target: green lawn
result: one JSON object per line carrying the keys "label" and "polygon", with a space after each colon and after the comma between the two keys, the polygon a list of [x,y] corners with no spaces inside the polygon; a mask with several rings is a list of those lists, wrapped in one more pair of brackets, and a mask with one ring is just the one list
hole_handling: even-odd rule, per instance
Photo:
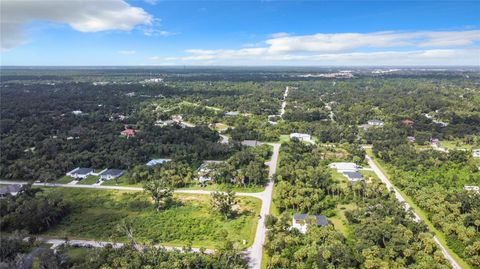
{"label": "green lawn", "polygon": [[62,184],[67,184],[75,179],[71,178],[73,177],[67,176],[66,175],[60,178],[53,182],[57,183]]}
{"label": "green lawn", "polygon": [[234,185],[226,184],[210,184],[204,187],[201,187],[194,183],[190,186],[178,189],[192,190],[196,190],[217,191],[225,191],[229,189],[233,190],[234,192],[253,193],[265,191],[263,186],[258,186],[254,185],[248,186],[243,187]]}
{"label": "green lawn", "polygon": [[447,149],[462,149],[471,150],[475,148],[480,148],[480,146],[470,145],[464,143],[463,141],[459,140],[443,140],[441,141],[440,142],[441,146]]}
{"label": "green lawn", "polygon": [[[434,227],[434,226],[430,221],[426,212],[415,204],[413,200],[401,190],[394,185],[394,187],[402,196],[406,201],[412,208],[415,213],[422,219],[432,233],[435,234],[441,243],[446,249],[447,251],[455,260],[462,268],[472,268],[462,259],[452,250],[450,248],[447,243],[446,238],[444,233]],[[385,175],[387,178],[391,178],[391,174],[389,172],[388,166],[383,161],[376,158],[373,155],[372,149],[366,149],[366,153],[373,159],[373,161]]]}
{"label": "green lawn", "polygon": [[[195,183],[193,183],[189,186],[180,188],[178,189],[195,190],[218,191],[224,191],[230,188],[231,189],[236,192],[242,192],[249,193],[262,192],[265,188],[262,186],[247,186],[243,187],[239,186],[224,184],[210,184],[204,187],[202,187]],[[129,184],[128,181],[128,175],[125,174],[117,179],[117,182],[114,180],[105,181],[102,185],[109,186],[118,186],[139,187],[143,187],[143,183]]]}
{"label": "green lawn", "polygon": [[337,231],[341,232],[344,236],[348,238],[349,234],[349,230],[347,224],[348,222],[345,216],[345,211],[350,210],[352,210],[356,208],[356,204],[338,204],[335,211],[336,215],[334,217],[330,217],[329,219],[332,223]]}
{"label": "green lawn", "polygon": [[128,174],[123,174],[123,175],[116,179],[117,180],[113,179],[103,182],[101,185],[110,186],[121,186],[138,187],[143,187],[143,183],[139,183],[131,184],[128,183]]}
{"label": "green lawn", "polygon": [[[169,209],[160,212],[154,211],[150,197],[143,192],[107,190],[54,188],[44,188],[46,195],[61,196],[72,205],[72,212],[59,224],[43,234],[47,236],[75,239],[88,239],[126,242],[125,234],[118,229],[119,224],[124,220],[131,222],[134,230],[134,235],[139,243],[146,243],[163,244],[173,246],[184,246],[190,243],[195,247],[216,248],[227,239],[237,242],[245,248],[252,244],[256,229],[257,217],[261,204],[261,200],[251,197],[238,197],[239,203],[238,216],[231,220],[225,220],[218,214],[210,209],[210,195],[174,194],[178,203]],[[246,245],[241,244],[244,239],[248,241]]]}
{"label": "green lawn", "polygon": [[84,179],[81,180],[76,184],[91,185],[93,184],[96,183],[99,178],[99,176],[95,176],[92,175],[88,176]]}
{"label": "green lawn", "polygon": [[280,135],[280,138],[279,143],[283,143],[291,141],[290,140],[290,136],[288,135]]}

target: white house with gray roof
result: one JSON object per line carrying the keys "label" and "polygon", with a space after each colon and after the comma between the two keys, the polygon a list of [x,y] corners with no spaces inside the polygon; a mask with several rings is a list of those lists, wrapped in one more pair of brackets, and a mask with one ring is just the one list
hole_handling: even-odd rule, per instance
{"label": "white house with gray roof", "polygon": [[107,169],[100,173],[99,175],[101,180],[103,181],[113,179],[119,177],[123,174],[123,170],[117,169]]}
{"label": "white house with gray roof", "polygon": [[316,215],[298,214],[294,214],[292,220],[292,228],[294,228],[298,229],[301,233],[305,234],[309,225],[316,225],[317,227],[324,226],[328,226],[328,220],[325,216],[321,215]]}
{"label": "white house with gray roof", "polygon": [[72,177],[76,179],[83,179],[90,175],[94,172],[94,169],[90,168],[82,168],[78,167],[67,173],[65,174],[68,176]]}

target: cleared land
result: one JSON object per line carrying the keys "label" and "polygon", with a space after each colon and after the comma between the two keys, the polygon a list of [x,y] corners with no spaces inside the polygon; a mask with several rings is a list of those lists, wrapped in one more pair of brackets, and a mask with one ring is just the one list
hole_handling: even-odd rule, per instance
{"label": "cleared land", "polygon": [[[243,247],[248,247],[253,241],[255,233],[258,213],[262,202],[254,197],[238,197],[239,203],[238,215],[233,220],[225,220],[219,215],[211,210],[210,203],[210,196],[206,195],[175,194],[176,204],[170,208],[160,212],[154,211],[150,197],[142,192],[138,192],[107,190],[45,188],[45,195],[61,196],[72,205],[72,212],[58,225],[46,232],[44,236],[112,241],[126,242],[127,238],[119,227],[123,220],[132,224],[134,235],[139,243],[147,243],[162,244],[174,246],[184,246],[190,244],[194,247],[201,247],[214,249],[227,239],[237,242]],[[246,246],[240,243],[244,240],[248,240]]]}

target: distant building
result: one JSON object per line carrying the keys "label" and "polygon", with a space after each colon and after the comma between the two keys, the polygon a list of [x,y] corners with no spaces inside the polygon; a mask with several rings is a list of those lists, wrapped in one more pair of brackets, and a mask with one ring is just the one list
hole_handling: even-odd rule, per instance
{"label": "distant building", "polygon": [[480,158],[480,149],[476,149],[474,150],[473,151],[473,155],[472,153],[473,157],[478,158]]}
{"label": "distant building", "polygon": [[128,128],[124,130],[121,133],[121,135],[128,138],[133,137],[135,137],[137,133],[137,130]]}
{"label": "distant building", "polygon": [[329,164],[329,167],[338,170],[336,171],[340,173],[349,172],[357,172],[359,167],[357,164],[348,162],[335,162]]}
{"label": "distant building", "polygon": [[414,123],[415,122],[410,119],[406,119],[402,121],[403,124],[407,126],[412,126]]}
{"label": "distant building", "polygon": [[324,226],[328,226],[328,221],[326,217],[321,215],[314,215],[300,214],[296,214],[293,216],[292,223],[292,228],[296,228],[297,229],[302,233],[306,233],[308,224],[309,225],[316,225],[317,227]]}
{"label": "distant building", "polygon": [[363,124],[359,126],[362,130],[367,131],[368,129],[374,127],[371,125],[367,124]]}
{"label": "distant building", "polygon": [[379,127],[384,126],[384,122],[380,120],[372,119],[374,120],[369,120],[367,123],[372,126],[377,126]]}
{"label": "distant building", "polygon": [[104,180],[102,181],[113,179],[119,177],[123,174],[123,170],[117,169],[107,169],[105,170],[99,174],[101,180]]}
{"label": "distant building", "polygon": [[0,188],[0,197],[3,197],[9,194],[13,196],[16,196],[22,189],[22,185],[18,184],[11,184],[13,185],[8,185],[4,187]]}
{"label": "distant building", "polygon": [[171,118],[173,122],[177,123],[181,123],[183,121],[183,117],[180,115],[172,115]]}
{"label": "distant building", "polygon": [[147,166],[154,166],[165,163],[171,161],[171,159],[153,159],[146,163]]}
{"label": "distant building", "polygon": [[413,143],[414,141],[415,143],[416,139],[414,136],[408,136],[407,139],[408,141]]}
{"label": "distant building", "polygon": [[166,121],[161,120],[157,120],[155,124],[157,126],[163,127],[175,124],[176,123],[172,120],[164,120]]}
{"label": "distant building", "polygon": [[363,178],[362,174],[361,174],[357,172],[343,172],[343,176],[344,174],[348,179],[350,182],[354,182],[361,181]]}
{"label": "distant building", "polygon": [[430,141],[430,145],[435,148],[439,148],[440,147],[440,143],[439,139],[433,138],[431,138]]}
{"label": "distant building", "polygon": [[471,186],[465,185],[464,188],[464,190],[468,191],[479,192],[480,192],[480,187],[478,186]]}
{"label": "distant building", "polygon": [[80,110],[75,110],[71,112],[73,113],[71,114],[77,115],[81,115],[84,113]]}
{"label": "distant building", "polygon": [[229,111],[231,112],[227,112],[226,111],[225,116],[238,116],[239,114],[239,112],[235,111]]}
{"label": "distant building", "polygon": [[297,139],[301,141],[306,141],[310,142],[311,140],[311,136],[309,134],[299,133],[291,133],[290,136],[291,139]]}
{"label": "distant building", "polygon": [[76,179],[83,179],[87,177],[93,173],[94,171],[94,169],[90,168],[82,168],[78,167],[67,173],[65,174],[68,176],[72,177]]}
{"label": "distant building", "polygon": [[245,146],[254,147],[258,146],[262,144],[260,141],[254,140],[244,140],[240,143]]}
{"label": "distant building", "polygon": [[222,161],[219,161],[205,160],[200,166],[197,170],[197,181],[198,179],[199,183],[203,183],[208,182],[213,180],[212,174],[213,170],[209,167],[210,164],[215,163],[222,163]]}

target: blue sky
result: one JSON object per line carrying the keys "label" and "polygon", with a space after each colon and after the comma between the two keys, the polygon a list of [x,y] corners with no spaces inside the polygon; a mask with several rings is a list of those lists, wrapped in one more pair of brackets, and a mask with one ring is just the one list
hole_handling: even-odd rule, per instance
{"label": "blue sky", "polygon": [[96,1],[4,0],[1,7],[2,39],[1,65],[8,65],[480,65],[480,1],[259,1],[135,1],[113,0]]}

